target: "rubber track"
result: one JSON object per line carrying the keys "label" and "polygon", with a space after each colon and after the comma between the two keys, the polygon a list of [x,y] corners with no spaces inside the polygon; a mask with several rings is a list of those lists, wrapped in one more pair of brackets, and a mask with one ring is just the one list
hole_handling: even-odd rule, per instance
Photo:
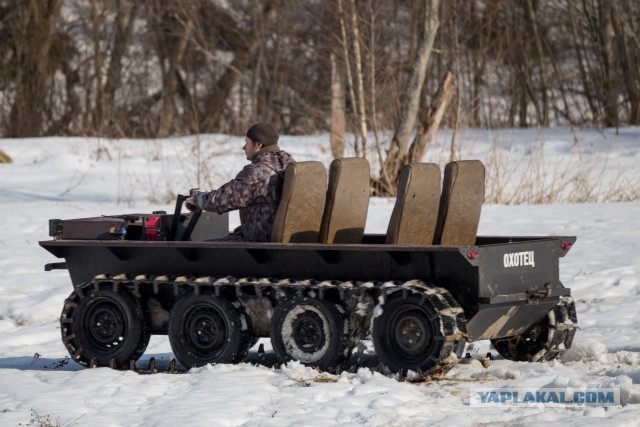
{"label": "rubber track", "polygon": [[[564,353],[570,348],[577,328],[577,318],[574,300],[572,297],[560,297],[559,301],[553,309],[541,321],[547,333],[546,341],[540,343],[540,349],[535,353],[524,350],[518,347],[519,342],[526,339],[527,331],[520,335],[510,337],[494,339],[491,340],[494,346],[506,359],[519,361],[538,362],[550,361],[555,359]],[[498,344],[503,347],[502,351],[499,349]]]}
{"label": "rubber track", "polygon": [[[88,287],[109,284],[115,288],[125,287],[135,298],[141,298],[141,290],[148,287],[155,294],[159,293],[161,288],[171,287],[176,300],[182,294],[192,289],[196,294],[208,289],[215,295],[232,295],[238,298],[249,296],[267,297],[276,303],[295,295],[323,299],[327,298],[343,307],[348,314],[349,326],[352,330],[351,339],[354,346],[369,335],[375,311],[380,309],[386,299],[400,292],[405,296],[412,294],[420,294],[438,310],[441,320],[441,329],[444,341],[436,366],[429,372],[445,372],[457,363],[462,354],[466,338],[466,323],[463,310],[446,289],[432,286],[418,280],[403,282],[398,281],[380,282],[352,282],[263,278],[207,277],[179,277],[140,275],[133,278],[123,274],[110,277],[103,275],[96,276],[93,281],[85,283],[76,288],[74,293],[82,297]],[[65,301],[65,312],[68,304],[77,304],[73,299]],[[175,365],[169,371],[176,372]]]}
{"label": "rubber track", "polygon": [[572,297],[561,297],[559,302],[553,310],[547,315],[548,323],[548,337],[543,349],[531,357],[533,362],[549,361],[554,359],[563,354],[566,350],[570,348],[577,328],[577,318],[574,300]]}
{"label": "rubber track", "polygon": [[444,375],[447,371],[457,364],[462,355],[468,336],[466,332],[466,321],[463,310],[447,290],[443,288],[431,286],[418,280],[403,282],[387,282],[382,285],[383,294],[378,298],[380,302],[376,310],[383,309],[384,302],[389,298],[401,293],[403,298],[413,294],[421,294],[425,302],[427,301],[438,311],[441,322],[441,333],[444,338],[444,342],[435,365],[427,372],[417,374],[428,374],[432,376]]}

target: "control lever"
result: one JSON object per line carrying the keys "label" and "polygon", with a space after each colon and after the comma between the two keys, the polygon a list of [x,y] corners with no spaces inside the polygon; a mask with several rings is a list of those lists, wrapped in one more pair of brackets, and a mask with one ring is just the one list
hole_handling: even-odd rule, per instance
{"label": "control lever", "polygon": [[[182,236],[181,241],[185,241],[189,240],[193,230],[199,219],[203,210],[199,210],[194,212],[193,212],[190,220]],[[190,197],[195,197],[200,188],[191,188],[190,191]]]}

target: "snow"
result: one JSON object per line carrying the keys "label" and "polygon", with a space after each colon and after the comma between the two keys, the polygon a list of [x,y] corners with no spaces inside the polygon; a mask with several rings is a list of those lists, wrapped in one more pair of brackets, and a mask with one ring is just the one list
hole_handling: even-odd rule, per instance
{"label": "snow", "polygon": [[[614,188],[626,202],[519,205],[486,204],[483,209],[479,235],[576,235],[577,242],[561,263],[561,279],[576,299],[579,327],[572,348],[558,361],[539,363],[511,362],[500,358],[479,360],[489,352],[497,355],[488,341],[475,342],[466,347],[474,359],[453,368],[443,380],[414,384],[361,367],[357,372],[329,375],[293,362],[275,369],[260,361],[274,357],[268,340],[262,339],[266,354],[251,351],[246,362],[236,365],[207,366],[176,375],[165,373],[172,355],[167,337],[154,337],[139,364],[144,366],[154,356],[163,372],[152,376],[106,369],[85,369],[70,361],[60,338],[58,317],[72,286],[66,271],[43,272],[43,264],[58,261],[37,243],[48,238],[48,219],[172,209],[175,195],[196,186],[212,188],[232,177],[245,164],[241,137],[210,135],[153,140],[111,140],[78,138],[0,139],[0,149],[8,153],[15,163],[0,166],[0,426],[21,425],[163,426],[176,425],[228,426],[424,425],[515,424],[586,425],[637,425],[640,414],[640,338],[637,333],[640,308],[640,201],[632,195],[639,193],[640,128],[595,131],[557,128],[544,130],[467,130],[458,134],[462,158],[481,158],[488,166],[525,165],[505,181],[505,192],[522,193],[520,185],[532,172],[526,156],[538,157],[545,185],[581,167],[596,172],[588,183],[592,192],[602,198]],[[619,388],[620,406],[529,406],[471,407],[470,392],[475,388],[507,388]],[[280,145],[300,160],[320,160],[328,166],[331,160],[327,134],[301,137],[283,136]],[[373,198],[370,205],[366,232],[385,233],[394,199]],[[441,131],[424,159],[444,165],[449,154],[450,131]],[[230,228],[238,224],[237,215],[231,215]],[[376,171],[376,158],[371,158],[372,170]]]}

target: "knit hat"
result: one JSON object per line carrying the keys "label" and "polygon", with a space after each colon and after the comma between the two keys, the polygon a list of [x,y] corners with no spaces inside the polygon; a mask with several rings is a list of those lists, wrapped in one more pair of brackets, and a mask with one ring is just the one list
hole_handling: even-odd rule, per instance
{"label": "knit hat", "polygon": [[277,131],[271,124],[267,123],[256,123],[249,128],[247,132],[246,136],[255,143],[259,143],[265,146],[278,144],[277,143],[279,136]]}

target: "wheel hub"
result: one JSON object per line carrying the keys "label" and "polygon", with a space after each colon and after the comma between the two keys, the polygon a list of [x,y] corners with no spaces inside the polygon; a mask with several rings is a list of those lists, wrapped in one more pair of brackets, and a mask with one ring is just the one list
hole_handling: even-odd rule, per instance
{"label": "wheel hub", "polygon": [[317,351],[323,347],[325,343],[325,339],[322,320],[317,313],[307,311],[296,318],[293,324],[293,338],[298,347],[305,352],[312,353]]}
{"label": "wheel hub", "polygon": [[424,353],[428,345],[430,336],[429,331],[425,329],[424,320],[426,320],[415,314],[410,313],[400,317],[397,321],[394,334],[397,340],[398,345],[402,351],[406,352],[407,354],[416,355]]}
{"label": "wheel hub", "polygon": [[88,336],[91,341],[100,348],[110,348],[118,345],[123,340],[126,333],[126,329],[123,315],[120,307],[113,303],[108,302],[100,302],[90,309],[87,314]]}
{"label": "wheel hub", "polygon": [[199,348],[203,350],[207,350],[219,348],[224,342],[226,337],[224,325],[221,319],[215,313],[201,312],[193,315],[187,325],[187,333],[193,343]]}

